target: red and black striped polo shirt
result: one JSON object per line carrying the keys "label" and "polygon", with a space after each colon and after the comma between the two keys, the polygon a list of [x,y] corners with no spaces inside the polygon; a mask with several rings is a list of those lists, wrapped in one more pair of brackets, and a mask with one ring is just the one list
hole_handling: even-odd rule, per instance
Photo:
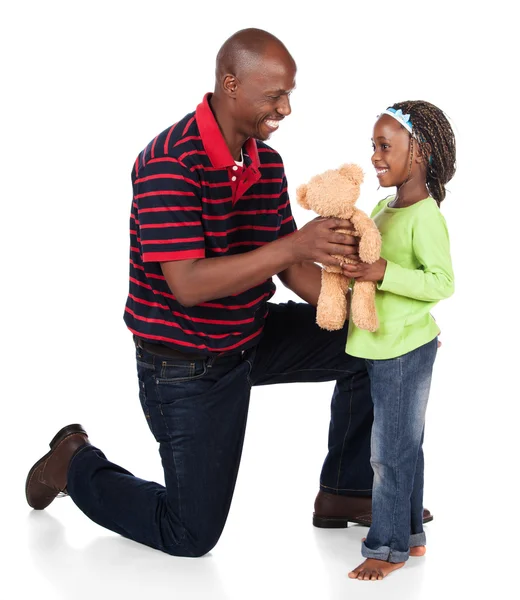
{"label": "red and black striped polo shirt", "polygon": [[129,329],[139,337],[175,348],[184,352],[205,353],[243,350],[257,343],[267,315],[267,302],[274,294],[275,286],[271,278],[243,293],[203,303],[194,307],[185,307],[176,301],[161,271],[160,262],[225,256],[248,252],[293,232],[296,228],[291,212],[283,164],[280,155],[261,141],[249,139],[243,147],[243,168],[237,166],[221,134],[208,102],[209,93],[194,112],[157,136],[139,155],[132,170],[133,198],[130,221],[130,283],[124,318]]}

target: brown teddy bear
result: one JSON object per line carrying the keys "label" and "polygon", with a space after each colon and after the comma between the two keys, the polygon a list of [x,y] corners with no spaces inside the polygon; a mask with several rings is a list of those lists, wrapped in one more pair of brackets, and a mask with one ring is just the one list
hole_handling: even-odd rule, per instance
{"label": "brown teddy bear", "polygon": [[[363,171],[357,164],[344,164],[339,169],[329,170],[312,178],[308,183],[297,187],[297,201],[303,208],[312,210],[322,217],[349,219],[355,230],[337,230],[359,237],[359,257],[363,262],[372,263],[379,259],[381,247],[381,237],[376,225],[365,213],[354,206],[360,194],[360,186],[363,181]],[[350,280],[343,275],[339,266],[325,266],[322,271],[322,284],[317,309],[317,324],[322,328],[328,330],[337,330],[343,328],[347,315],[347,296]],[[350,312],[353,321],[357,327],[374,332],[378,327],[378,320],[375,305],[375,282],[357,282],[353,287]],[[354,263],[350,258],[337,256],[344,263]]]}

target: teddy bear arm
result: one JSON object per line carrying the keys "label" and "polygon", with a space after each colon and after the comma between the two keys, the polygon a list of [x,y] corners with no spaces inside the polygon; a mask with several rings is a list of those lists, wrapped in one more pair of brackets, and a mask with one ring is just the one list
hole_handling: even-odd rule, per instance
{"label": "teddy bear arm", "polygon": [[356,228],[360,235],[359,250],[359,254],[362,261],[368,263],[373,263],[380,257],[381,245],[381,236],[374,221],[364,213],[362,211],[356,210],[350,220]]}

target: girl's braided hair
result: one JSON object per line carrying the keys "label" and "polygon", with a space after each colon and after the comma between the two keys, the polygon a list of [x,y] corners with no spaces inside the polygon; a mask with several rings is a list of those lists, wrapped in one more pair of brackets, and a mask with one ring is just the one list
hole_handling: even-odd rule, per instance
{"label": "girl's braided hair", "polygon": [[456,148],[454,132],[444,112],[434,105],[425,101],[405,101],[396,103],[391,108],[401,109],[403,113],[409,114],[413,129],[413,136],[419,144],[419,150],[422,154],[427,164],[426,184],[431,195],[436,201],[438,205],[444,200],[446,193],[445,186],[454,176],[456,169]]}

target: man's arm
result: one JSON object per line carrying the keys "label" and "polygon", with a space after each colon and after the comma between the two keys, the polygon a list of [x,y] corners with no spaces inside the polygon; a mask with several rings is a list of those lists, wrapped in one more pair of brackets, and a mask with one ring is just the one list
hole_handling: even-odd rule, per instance
{"label": "man's arm", "polygon": [[279,278],[285,286],[306,302],[316,307],[317,305],[321,287],[321,268],[316,264],[312,262],[302,262],[291,266],[278,274]]}
{"label": "man's arm", "polygon": [[[349,227],[350,223],[344,220],[318,218],[311,221],[298,231],[250,252],[231,256],[202,259],[161,262],[162,271],[170,288],[178,301],[185,306],[193,306],[209,301],[238,294],[259,284],[276,274],[284,272],[283,278],[291,283],[293,291],[312,304],[316,304],[320,286],[319,267],[307,263],[318,262],[325,265],[336,265],[340,262],[331,255],[349,256],[357,253],[357,239],[347,234],[339,233],[335,229]],[[310,274],[309,281],[305,280]]]}

